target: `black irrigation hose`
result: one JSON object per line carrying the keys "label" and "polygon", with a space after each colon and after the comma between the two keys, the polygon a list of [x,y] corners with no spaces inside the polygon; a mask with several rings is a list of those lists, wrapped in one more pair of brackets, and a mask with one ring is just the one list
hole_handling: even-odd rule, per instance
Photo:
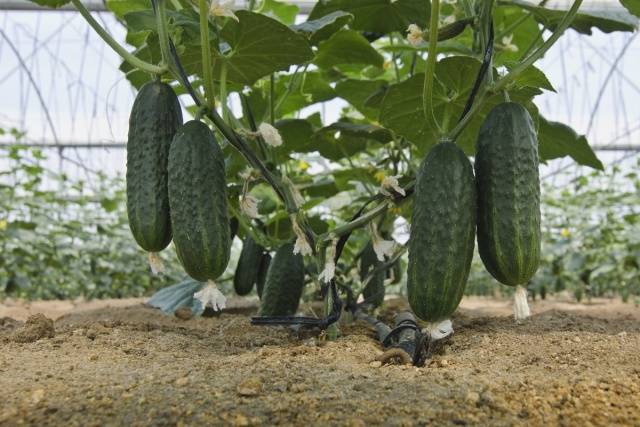
{"label": "black irrigation hose", "polygon": [[491,65],[491,60],[493,55],[494,43],[494,32],[493,23],[491,20],[488,42],[484,54],[482,63],[477,75],[475,82],[464,109],[459,119],[459,122],[463,120],[472,107],[481,85]]}
{"label": "black irrigation hose", "polygon": [[[417,323],[413,315],[409,312],[402,312],[396,315],[394,328],[393,329],[378,319],[359,310],[355,312],[354,317],[365,321],[375,328],[379,341],[387,351],[379,358],[386,359],[400,356],[403,360],[410,360],[414,366],[423,366],[426,359],[430,357],[431,349],[431,342],[428,335],[423,333]],[[402,352],[398,354],[398,350]]]}
{"label": "black irrigation hose", "polygon": [[319,318],[300,316],[260,316],[251,318],[251,325],[278,326],[299,326],[305,328],[318,328],[324,331],[329,326],[339,320],[342,310],[343,304],[338,295],[336,281],[332,279],[329,287],[332,294],[333,303],[331,312],[325,318]]}

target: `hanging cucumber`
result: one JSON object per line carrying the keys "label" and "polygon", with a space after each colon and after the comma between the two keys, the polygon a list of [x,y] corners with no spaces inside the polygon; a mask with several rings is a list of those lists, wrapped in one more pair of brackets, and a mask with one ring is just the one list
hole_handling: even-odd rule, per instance
{"label": "hanging cucumber", "polygon": [[[363,290],[362,294],[365,302],[375,308],[379,307],[384,302],[385,291],[384,282],[386,273],[384,270],[380,270],[373,275]],[[368,242],[363,251],[360,258],[360,267],[359,272],[361,281],[364,281],[367,277],[370,271],[371,271],[383,263],[378,259],[371,242]]]}
{"label": "hanging cucumber", "polygon": [[530,316],[525,286],[534,275],[539,265],[541,236],[540,225],[540,190],[538,164],[538,145],[533,121],[527,110],[519,104],[507,102],[493,108],[482,125],[477,142],[475,166],[478,192],[478,243],[480,256],[486,268],[492,276],[505,285],[516,286],[514,312],[516,321]]}
{"label": "hanging cucumber", "polygon": [[270,253],[265,252],[261,258],[256,287],[259,298],[261,298],[268,271],[272,258]]}
{"label": "hanging cucumber", "polygon": [[262,292],[261,311],[261,316],[281,316],[292,315],[297,311],[302,292],[304,285],[304,261],[302,255],[293,253],[294,246],[293,243],[287,243],[279,248],[270,263],[268,270],[265,284]]}
{"label": "hanging cucumber", "polygon": [[234,276],[234,289],[237,294],[243,296],[249,294],[257,282],[262,258],[264,252],[264,248],[256,243],[250,236],[245,237]]}
{"label": "hanging cucumber", "polygon": [[130,229],[138,245],[150,253],[150,264],[154,270],[162,267],[156,253],[166,248],[172,238],[167,183],[168,175],[167,168],[171,142],[178,128],[182,123],[181,107],[175,94],[170,86],[159,81],[153,81],[145,84],[137,94],[130,115],[127,148],[127,163],[126,180],[127,210]]}
{"label": "hanging cucumber", "polygon": [[186,272],[193,278],[200,281],[213,281],[223,273],[228,263],[230,254],[230,231],[227,204],[225,172],[223,154],[212,132],[207,125],[197,120],[192,120],[183,125],[176,134],[171,146],[168,168],[169,174],[168,188],[174,243],[178,257]]}
{"label": "hanging cucumber", "polygon": [[417,177],[408,251],[409,258],[407,280],[409,302],[414,313],[421,319],[429,323],[427,327],[433,339],[438,339],[452,333],[450,317],[460,303],[469,274],[475,242],[476,206],[476,190],[472,166],[462,150],[453,143],[442,142],[435,145],[421,164]]}

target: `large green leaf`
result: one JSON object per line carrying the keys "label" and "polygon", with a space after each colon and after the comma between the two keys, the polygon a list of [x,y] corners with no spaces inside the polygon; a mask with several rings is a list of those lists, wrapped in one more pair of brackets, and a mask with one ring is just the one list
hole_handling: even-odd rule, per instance
{"label": "large green leaf", "polygon": [[353,20],[353,15],[349,13],[341,11],[336,11],[314,20],[309,20],[303,23],[291,26],[292,29],[305,35],[313,45],[317,45],[320,42],[327,39],[334,33],[348,24]]}
{"label": "large green leaf", "polygon": [[[539,45],[543,41],[539,36],[539,25],[532,14],[518,7],[496,7],[494,11],[493,15],[496,38],[495,43],[495,52],[493,63],[497,66],[510,62],[517,62],[528,48],[534,44]],[[514,28],[514,22],[521,22]],[[512,49],[505,48],[508,44]]]}
{"label": "large green leaf", "polygon": [[54,8],[58,8],[63,6],[68,3],[69,3],[70,0],[28,0],[38,5],[45,7]]}
{"label": "large green leaf", "polygon": [[[571,25],[572,28],[581,33],[591,35],[593,26],[606,33],[616,31],[634,31],[637,26],[637,19],[623,10],[612,8],[604,8],[597,9],[588,9],[582,8],[576,15]],[[552,9],[541,7],[527,1],[521,0],[511,0],[509,4],[516,5],[533,13],[536,19],[546,27],[551,30],[555,29],[566,14],[567,8],[563,9]]]}
{"label": "large green leaf", "polygon": [[[555,92],[554,88],[544,73],[538,68],[532,65],[528,67],[520,74],[516,78],[513,83],[518,87],[527,87],[543,89]],[[506,65],[510,71],[516,64],[511,63]]]}
{"label": "large green leaf", "polygon": [[333,99],[336,95],[334,90],[319,72],[310,71],[305,74],[298,73],[296,76],[290,75],[280,76],[276,84],[276,95],[279,95],[277,102],[282,104],[277,112],[282,115],[287,115],[298,111],[303,108],[319,102],[325,102]]}
{"label": "large green leaf", "polygon": [[340,10],[354,15],[353,28],[357,30],[385,34],[396,31],[405,31],[409,24],[415,23],[422,24],[427,22],[429,7],[429,0],[323,0],[317,2],[310,14],[309,19],[313,20]]}
{"label": "large green leaf", "polygon": [[382,93],[389,84],[384,80],[366,80],[348,79],[338,82],[334,88],[338,96],[346,100],[355,108],[366,117],[373,120],[378,118],[379,109],[371,107],[367,103],[370,99],[378,93]]}
{"label": "large green leaf", "polygon": [[280,1],[274,0],[264,0],[261,7],[260,12],[269,16],[276,18],[281,22],[285,24],[293,24],[298,13],[300,8],[294,4],[287,4]]}
{"label": "large green leaf", "polygon": [[541,159],[545,160],[549,160],[566,156],[573,158],[578,164],[591,167],[599,170],[603,170],[603,164],[597,157],[589,145],[585,135],[578,135],[573,129],[566,125],[558,122],[548,121],[540,115],[539,120],[538,140],[539,138],[539,154]]}
{"label": "large green leaf", "polygon": [[355,31],[351,30],[340,30],[332,35],[328,40],[321,42],[314,63],[322,68],[329,68],[337,65],[350,64],[362,64],[373,65],[377,67],[382,67],[384,60],[383,56],[378,53],[362,35]]}
{"label": "large green leaf", "polygon": [[151,10],[152,6],[150,0],[107,0],[106,3],[107,8],[113,12],[118,18],[123,19],[126,14],[136,11],[145,10]]}
{"label": "large green leaf", "polygon": [[302,64],[312,59],[313,54],[307,39],[276,20],[260,14],[241,10],[236,12],[239,22],[230,19],[222,30],[221,37],[230,45],[230,50],[223,55],[216,54],[215,73],[219,77],[222,61],[227,64],[227,81],[251,85],[261,78],[274,72],[288,69],[291,65]]}
{"label": "large green leaf", "polygon": [[385,143],[389,141],[393,138],[392,133],[388,130],[379,126],[368,124],[353,123],[346,121],[339,121],[319,130],[318,132],[329,132],[334,134],[338,133],[348,135],[359,138],[377,141],[381,143]]}
{"label": "large green leaf", "polygon": [[287,153],[291,152],[304,153],[314,151],[312,142],[312,138],[314,131],[313,127],[308,120],[300,119],[284,119],[275,123],[275,125],[283,139],[282,151]]}
{"label": "large green leaf", "polygon": [[[424,116],[422,96],[424,74],[419,74],[401,83],[390,86],[381,106],[380,121],[383,126],[404,137],[416,146],[424,154],[437,142],[439,134],[436,129],[430,128]],[[455,56],[442,59],[436,65],[436,82],[433,93],[433,106],[435,119],[446,131],[450,130],[457,122],[465,106],[473,85],[474,79],[469,77],[477,75],[481,62],[473,58],[464,56]],[[480,111],[475,114],[456,141],[468,154],[473,154],[478,131],[483,119],[491,108],[505,100],[501,94],[486,99]],[[512,101],[520,103],[529,109],[535,122],[538,116],[534,106],[530,101],[533,97],[542,92],[538,89],[530,87],[515,87],[508,92]]]}
{"label": "large green leaf", "polygon": [[631,13],[638,17],[640,17],[640,1],[638,0],[620,0],[620,1],[625,8]]}

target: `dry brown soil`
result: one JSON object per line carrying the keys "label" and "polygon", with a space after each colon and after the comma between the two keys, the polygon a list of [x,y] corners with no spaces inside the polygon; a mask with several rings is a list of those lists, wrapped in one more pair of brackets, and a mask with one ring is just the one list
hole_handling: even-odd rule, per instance
{"label": "dry brown soil", "polygon": [[[141,305],[140,301],[77,303],[56,302],[32,304],[9,302],[0,305],[0,426],[28,425],[79,426],[104,425],[347,425],[352,426],[375,425],[640,425],[640,309],[630,304],[600,301],[587,305],[556,301],[535,303],[531,320],[515,325],[507,302],[475,298],[466,300],[454,320],[455,336],[423,368],[382,364],[374,359],[382,352],[371,329],[363,323],[341,325],[342,335],[336,342],[325,342],[315,334],[298,334],[286,329],[249,326],[247,308],[232,310],[217,318],[177,319]],[[399,308],[400,302],[388,302],[385,315]],[[43,314],[22,322],[37,311]]]}

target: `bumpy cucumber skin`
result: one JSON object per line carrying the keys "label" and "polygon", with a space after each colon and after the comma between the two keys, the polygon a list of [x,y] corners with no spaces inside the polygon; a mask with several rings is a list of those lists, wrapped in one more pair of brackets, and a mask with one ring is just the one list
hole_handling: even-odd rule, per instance
{"label": "bumpy cucumber skin", "polygon": [[271,253],[265,252],[262,257],[260,264],[260,268],[258,274],[257,282],[256,287],[259,298],[262,298],[262,294],[268,271],[272,258]]}
{"label": "bumpy cucumber skin", "polygon": [[130,229],[138,245],[149,252],[158,252],[167,247],[172,237],[167,185],[167,166],[171,142],[182,121],[181,107],[175,94],[170,86],[160,82],[154,81],[145,84],[137,94],[130,114],[127,150],[126,192],[127,196],[127,209]]}
{"label": "bumpy cucumber skin", "polygon": [[249,294],[252,290],[257,281],[264,248],[256,243],[249,235],[244,240],[242,249],[239,258],[234,277],[234,288],[236,293],[241,296]]}
{"label": "bumpy cucumber skin", "polygon": [[293,315],[297,311],[302,292],[304,285],[304,261],[301,254],[293,254],[294,244],[288,243],[279,248],[270,263],[262,295],[261,304],[261,315],[266,316],[278,316]]}
{"label": "bumpy cucumber skin", "polygon": [[230,254],[230,231],[227,205],[226,184],[223,154],[211,130],[203,123],[195,119],[184,124],[177,132],[171,146],[168,166],[169,176],[168,187],[174,243],[178,257],[188,275],[199,281],[214,280],[223,273],[228,263]]}
{"label": "bumpy cucumber skin", "polygon": [[477,142],[477,150],[475,166],[478,195],[478,239],[479,253],[486,268],[494,278],[505,285],[514,286],[525,284],[533,277],[538,268],[541,248],[540,213],[540,190],[538,164],[538,146],[534,124],[527,110],[517,103],[504,103],[495,107],[489,114],[482,125]]}
{"label": "bumpy cucumber skin", "polygon": [[452,143],[443,142],[435,145],[421,164],[417,177],[408,251],[409,256],[407,281],[409,302],[414,313],[421,319],[428,322],[436,322],[448,319],[458,306],[464,292],[470,269],[475,243],[476,209],[476,190],[472,166],[462,150]]}
{"label": "bumpy cucumber skin", "polygon": [[[385,291],[384,282],[386,273],[383,269],[374,275],[362,292],[364,301],[375,308],[380,306],[384,302]],[[361,255],[360,262],[360,278],[363,282],[370,271],[379,266],[381,263],[378,259],[371,242],[368,242]]]}

